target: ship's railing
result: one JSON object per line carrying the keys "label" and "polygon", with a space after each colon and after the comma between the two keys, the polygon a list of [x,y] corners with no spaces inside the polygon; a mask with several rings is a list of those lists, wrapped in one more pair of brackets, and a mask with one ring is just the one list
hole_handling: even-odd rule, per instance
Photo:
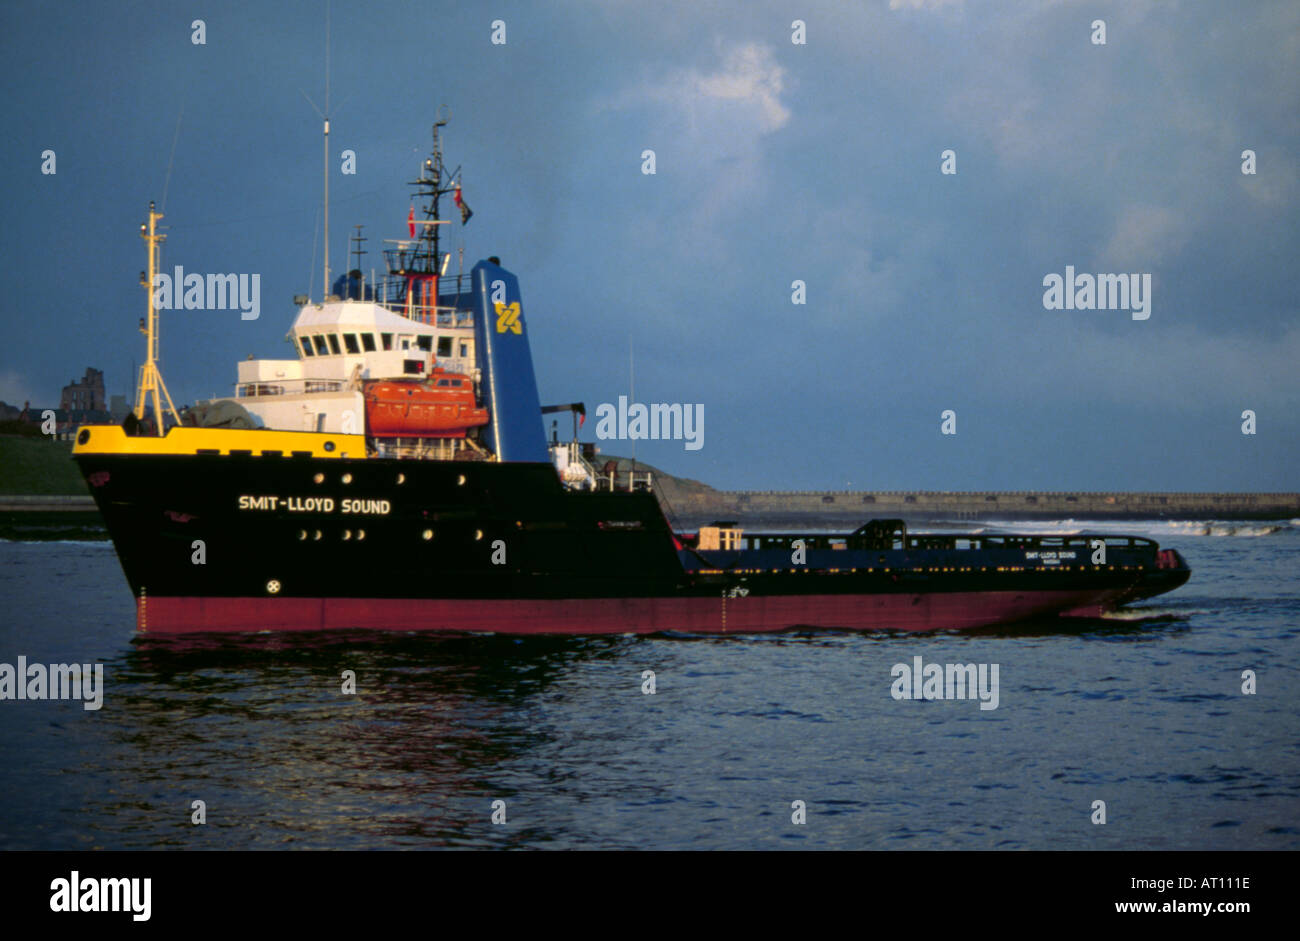
{"label": "ship's railing", "polygon": [[469,291],[470,277],[466,274],[449,276],[439,279],[438,301],[445,302],[432,304],[412,302],[408,309],[407,301],[408,283],[405,277],[389,275],[380,280],[377,293],[377,302],[390,311],[420,323],[449,327],[473,325],[473,311],[458,308],[452,304],[445,303]]}
{"label": "ship's railing", "polygon": [[236,383],[236,397],[242,398],[343,391],[348,384],[342,380],[300,379],[288,379],[269,382]]}
{"label": "ship's railing", "polygon": [[903,539],[875,539],[859,533],[842,534],[772,533],[745,532],[736,549],[771,549],[794,550],[796,540],[807,550],[844,549],[881,551],[905,548],[911,550],[1023,550],[1054,551],[1069,549],[1085,552],[1090,550],[1094,540],[1102,540],[1108,549],[1148,549],[1157,545],[1152,539],[1098,534],[1083,534],[1070,536],[925,534],[908,535]]}
{"label": "ship's railing", "polygon": [[609,492],[624,490],[631,492],[644,491],[648,492],[653,490],[653,475],[649,472],[638,473],[634,471],[622,474],[615,469],[595,475],[596,485],[595,489]]}
{"label": "ship's railing", "polygon": [[602,486],[601,476],[591,464],[582,456],[582,444],[575,440],[567,443],[554,442],[550,446],[552,461],[556,466],[562,483],[569,489],[582,490],[595,490],[610,486],[610,482],[606,480]]}
{"label": "ship's railing", "polygon": [[[235,398],[255,398],[286,395],[324,393],[345,391],[350,387],[350,383],[344,380],[304,379],[287,379],[281,380],[241,383],[235,385]],[[476,383],[481,381],[481,370],[477,367],[471,366],[468,361],[459,359],[443,359],[435,361],[435,365],[447,372],[465,376]]]}
{"label": "ship's railing", "polygon": [[476,383],[481,382],[481,368],[472,365],[472,359],[467,357],[439,358],[435,356],[433,366],[448,372],[466,376]]}
{"label": "ship's railing", "polygon": [[463,326],[472,326],[473,320],[472,312],[452,307],[410,304],[409,313],[404,298],[398,301],[386,302],[382,304],[386,309],[419,323],[448,327]]}
{"label": "ship's railing", "polygon": [[429,460],[448,461],[455,460],[460,453],[471,448],[465,439],[403,438],[375,439],[373,445],[376,456],[384,458],[412,460]]}

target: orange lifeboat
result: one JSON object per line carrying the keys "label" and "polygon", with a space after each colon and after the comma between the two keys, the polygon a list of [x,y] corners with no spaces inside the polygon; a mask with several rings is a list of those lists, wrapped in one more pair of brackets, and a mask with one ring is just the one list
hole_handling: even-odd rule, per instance
{"label": "orange lifeboat", "polygon": [[366,382],[363,387],[368,434],[377,437],[464,438],[469,428],[482,426],[488,422],[488,410],[477,405],[472,380],[467,376],[435,368],[426,379],[419,381],[385,380]]}

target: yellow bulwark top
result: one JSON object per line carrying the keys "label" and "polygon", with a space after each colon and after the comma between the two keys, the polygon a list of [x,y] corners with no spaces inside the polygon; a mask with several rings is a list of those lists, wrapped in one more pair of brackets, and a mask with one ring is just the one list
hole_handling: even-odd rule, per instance
{"label": "yellow bulwark top", "polygon": [[78,430],[72,454],[206,455],[297,456],[360,459],[366,458],[365,439],[363,435],[247,429],[210,428],[179,426],[170,428],[164,436],[142,435],[127,435],[122,427],[115,425],[85,425]]}

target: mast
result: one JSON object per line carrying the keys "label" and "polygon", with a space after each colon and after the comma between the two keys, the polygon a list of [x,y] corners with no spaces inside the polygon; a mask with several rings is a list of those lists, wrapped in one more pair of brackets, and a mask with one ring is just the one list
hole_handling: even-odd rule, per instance
{"label": "mast", "polygon": [[324,111],[320,109],[306,92],[300,89],[301,93],[323,121],[323,175],[324,179],[323,198],[324,232],[323,273],[323,289],[322,302],[328,301],[330,294],[329,277],[330,273],[329,256],[329,185],[330,81],[330,5],[327,1],[325,32],[325,84]]}
{"label": "mast", "polygon": [[[327,116],[324,121],[324,253],[323,290],[323,301],[327,301],[330,295],[329,284],[330,269],[329,258],[329,137],[330,122]],[[326,108],[328,109],[328,92],[327,94]]]}
{"label": "mast", "polygon": [[330,90],[329,84],[330,76],[330,22],[331,4],[327,2],[325,56],[325,109],[322,115],[324,126],[324,227],[323,231],[324,243],[324,284],[322,302],[328,301],[330,294],[329,278],[330,274],[329,255],[329,156],[330,108],[329,104]]}
{"label": "mast", "polygon": [[[143,331],[147,339],[147,348],[145,361],[141,368],[134,412],[138,421],[142,420],[147,412],[148,399],[152,399],[156,425],[156,434],[163,435],[164,415],[160,400],[160,392],[177,424],[180,420],[157,366],[159,347],[158,313],[155,304],[154,282],[158,267],[160,246],[167,236],[156,233],[156,224],[164,215],[155,210],[155,205],[152,200],[149,205],[149,222],[141,225],[141,237],[147,242],[149,255],[147,279],[144,283],[147,299],[147,315]],[[173,293],[180,287],[173,284]]]}
{"label": "mast", "polygon": [[411,182],[417,198],[428,201],[423,206],[425,218],[418,236],[421,246],[415,253],[407,270],[408,310],[413,299],[420,314],[436,314],[437,284],[440,266],[440,197],[451,190],[442,187],[445,176],[439,129],[447,124],[446,119],[439,119],[432,128],[433,149],[430,157],[425,160],[419,178]]}
{"label": "mast", "polygon": [[362,267],[362,257],[369,252],[362,249],[362,245],[368,240],[361,235],[364,227],[361,223],[354,226],[356,233],[351,239],[353,244],[352,253],[354,260],[351,270],[355,270],[360,271]]}
{"label": "mast", "polygon": [[422,201],[424,219],[414,224],[422,226],[422,231],[410,240],[384,240],[396,243],[396,247],[384,251],[390,272],[401,278],[404,296],[395,299],[404,309],[405,316],[427,322],[436,319],[438,281],[451,257],[443,255],[440,248],[440,226],[450,223],[440,215],[440,198],[454,191],[454,182],[460,167],[449,173],[443,159],[440,131],[448,123],[449,117],[440,117],[432,127],[433,149],[422,165],[419,176],[407,184],[415,188],[414,196]]}

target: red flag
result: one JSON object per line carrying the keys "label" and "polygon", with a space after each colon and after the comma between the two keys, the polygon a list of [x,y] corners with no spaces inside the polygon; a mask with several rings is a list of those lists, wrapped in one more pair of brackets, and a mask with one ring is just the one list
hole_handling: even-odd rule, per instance
{"label": "red flag", "polygon": [[472,215],[472,211],[463,200],[460,183],[458,181],[455,186],[454,197],[454,201],[461,213],[463,225],[467,223]]}
{"label": "red flag", "polygon": [[409,236],[414,239],[415,233],[415,216],[413,204],[410,208],[408,215],[408,220]]}

